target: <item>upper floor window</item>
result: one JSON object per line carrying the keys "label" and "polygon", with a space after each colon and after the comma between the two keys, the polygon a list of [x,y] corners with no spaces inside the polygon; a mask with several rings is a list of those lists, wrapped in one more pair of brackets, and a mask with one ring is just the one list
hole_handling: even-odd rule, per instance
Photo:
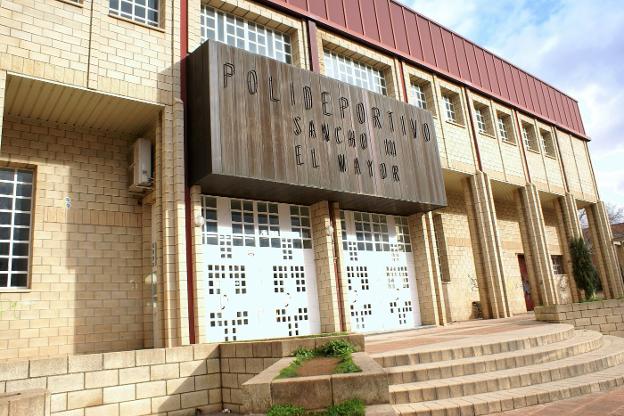
{"label": "upper floor window", "polygon": [[479,132],[482,133],[486,133],[486,126],[485,119],[483,115],[482,111],[480,108],[476,108],[478,109],[475,109],[475,115],[477,127]]}
{"label": "upper floor window", "polygon": [[476,123],[478,131],[480,134],[494,135],[493,127],[491,119],[490,110],[488,106],[478,102],[474,102],[475,118]]}
{"label": "upper floor window", "polygon": [[324,59],[326,75],[332,78],[349,83],[349,84],[364,88],[376,93],[386,95],[387,93],[385,78],[382,72],[372,67],[355,61],[347,57],[341,56],[327,50],[324,51]]}
{"label": "upper floor window", "polygon": [[447,95],[443,95],[442,100],[444,105],[446,116],[447,119],[455,122],[456,120],[456,116],[455,107],[453,101],[451,97]]}
{"label": "upper floor window", "polygon": [[513,132],[513,128],[511,124],[511,119],[509,115],[499,112],[497,115],[497,127],[501,140],[505,142],[513,144],[515,140]]}
{"label": "upper floor window", "polygon": [[33,172],[29,170],[24,170],[0,168],[0,289],[13,288],[26,288],[28,284],[30,242],[31,212],[33,189]]}
{"label": "upper floor window", "polygon": [[426,110],[427,108],[426,96],[422,86],[411,82],[410,89],[410,103],[422,109]]}
{"label": "upper floor window", "polygon": [[534,127],[528,123],[523,122],[521,128],[522,138],[525,146],[528,149],[535,152],[539,152],[539,146],[537,145],[537,141],[535,135]]}
{"label": "upper floor window", "polygon": [[200,19],[202,42],[211,39],[286,63],[292,63],[292,55],[291,40],[289,35],[270,29],[262,25],[219,11],[212,7],[203,5],[201,10]]}
{"label": "upper floor window", "polygon": [[446,258],[444,230],[443,227],[442,214],[436,214],[433,218],[433,231],[434,235],[433,236],[436,242],[437,252],[436,261],[440,276],[442,282],[450,282],[451,280],[448,271],[448,267],[445,267],[444,260]]}
{"label": "upper floor window", "polygon": [[109,0],[109,9],[110,13],[144,24],[157,27],[160,25],[160,16],[159,12],[160,6],[160,0]]}
{"label": "upper floor window", "polygon": [[542,148],[545,154],[550,157],[555,158],[556,154],[554,145],[551,133],[544,130],[540,130],[540,136],[541,140]]}

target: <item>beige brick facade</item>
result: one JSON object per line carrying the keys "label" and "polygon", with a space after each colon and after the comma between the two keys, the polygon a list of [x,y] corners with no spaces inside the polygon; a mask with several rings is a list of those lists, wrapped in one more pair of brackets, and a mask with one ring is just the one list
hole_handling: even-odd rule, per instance
{"label": "beige brick facade", "polygon": [[[0,3],[0,166],[34,169],[35,176],[29,284],[22,290],[0,290],[0,360],[179,346],[211,342],[206,332],[204,272],[200,186],[185,188],[184,109],[181,70],[181,0],[163,0],[159,28],[111,15],[107,1],[5,0]],[[192,51],[202,44],[201,7],[205,5],[289,35],[293,65],[312,70],[311,52],[317,54],[320,73],[325,73],[324,50],[330,50],[381,71],[389,97],[409,101],[411,84],[422,86],[427,108],[433,115],[449,206],[431,213],[414,213],[408,217],[422,324],[444,325],[448,322],[478,318],[479,310],[485,318],[505,317],[526,312],[518,255],[524,255],[534,304],[550,305],[580,300],[571,275],[568,240],[581,235],[577,209],[586,208],[606,297],[622,296],[624,289],[603,204],[599,198],[586,141],[426,69],[320,26],[316,29],[300,16],[290,15],[250,0],[189,0],[188,5],[188,50]],[[155,357],[142,370],[112,354],[101,366],[95,358],[69,359],[69,370],[58,374],[40,374],[12,387],[34,386],[41,377],[53,377],[63,391],[53,392],[52,403],[59,413],[94,402],[103,407],[89,411],[127,414],[158,410],[169,411],[218,403],[240,404],[238,388],[213,392],[216,381],[201,379],[211,372],[195,374],[193,360]],[[339,204],[321,199],[310,206],[322,333],[349,330],[347,287],[345,283]],[[128,192],[128,151],[139,136],[153,144],[154,178],[152,189],[141,196]],[[231,367],[237,383],[257,371],[251,361],[243,372],[230,358],[220,363]],[[529,150],[522,139],[522,127],[532,128],[536,145]],[[562,256],[565,274],[554,274],[551,256]],[[453,101],[455,120],[449,119],[443,96]],[[116,118],[110,115],[116,106],[134,109]],[[476,109],[485,117],[485,130],[477,127]],[[76,384],[75,373],[85,372],[83,385]],[[192,386],[182,379],[189,371],[195,378]],[[503,120],[506,139],[497,122]],[[40,99],[28,97],[33,88]],[[542,147],[541,135],[551,139]]]}

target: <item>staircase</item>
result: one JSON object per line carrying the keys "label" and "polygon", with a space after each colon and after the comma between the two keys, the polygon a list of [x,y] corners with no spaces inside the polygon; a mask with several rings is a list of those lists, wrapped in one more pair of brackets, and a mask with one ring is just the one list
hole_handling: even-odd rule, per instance
{"label": "staircase", "polygon": [[397,414],[413,416],[444,416],[485,415],[560,400],[624,385],[624,338],[606,336],[594,331],[575,331],[571,325],[554,324],[533,326],[523,329],[494,334],[478,335],[370,355],[387,370],[390,384],[390,399]]}

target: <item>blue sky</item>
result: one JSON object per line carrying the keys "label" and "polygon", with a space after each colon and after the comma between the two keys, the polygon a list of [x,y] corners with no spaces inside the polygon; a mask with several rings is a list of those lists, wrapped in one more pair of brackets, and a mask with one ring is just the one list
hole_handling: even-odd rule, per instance
{"label": "blue sky", "polygon": [[579,101],[585,127],[592,140],[590,148],[598,182],[600,195],[603,200],[624,206],[624,1],[618,0],[398,0],[419,12],[483,46],[572,96]]}

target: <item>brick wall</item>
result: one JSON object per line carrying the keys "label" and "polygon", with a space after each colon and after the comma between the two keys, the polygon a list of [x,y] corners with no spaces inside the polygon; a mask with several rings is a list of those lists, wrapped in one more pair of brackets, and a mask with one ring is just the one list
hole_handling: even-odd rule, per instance
{"label": "brick wall", "polygon": [[218,344],[202,344],[184,347],[62,357],[26,361],[0,362],[0,392],[13,392],[28,389],[46,389],[51,393],[50,402],[52,416],[82,415],[87,416],[128,416],[153,414],[174,415],[193,414],[196,407],[207,413],[221,411],[221,382]]}
{"label": "brick wall", "polygon": [[0,27],[5,41],[0,48],[0,68],[20,73],[74,85],[85,86],[103,91],[154,101],[171,103],[171,93],[177,83],[171,75],[172,57],[171,37],[174,29],[173,23],[175,16],[173,2],[164,2],[162,28],[151,28],[120,19],[108,14],[108,1],[86,0],[78,4],[54,0],[4,0],[0,6]]}
{"label": "brick wall", "polygon": [[435,77],[435,90],[438,97],[442,96],[442,89],[452,92],[458,97],[458,102],[462,105],[456,105],[455,108],[456,113],[461,115],[460,119],[463,120],[461,124],[450,122],[446,117],[446,112],[442,101],[439,97],[437,110],[439,117],[442,135],[438,135],[438,140],[444,140],[448,166],[451,170],[469,173],[473,173],[476,168],[476,160],[475,153],[470,126],[470,119],[464,94],[463,88]]}
{"label": "brick wall", "polygon": [[[86,131],[6,117],[2,134],[1,165],[35,168],[36,173],[33,224],[30,290],[0,293],[0,358],[48,356],[63,354],[111,351],[140,348],[144,343],[143,308],[141,206],[127,191],[127,151],[130,145],[130,138],[107,136]],[[66,208],[65,197],[71,198],[71,208]]]}
{"label": "brick wall", "polygon": [[467,214],[463,196],[456,193],[447,193],[448,207],[441,211],[445,239],[450,282],[444,283],[447,296],[447,308],[450,312],[450,321],[460,321],[475,318],[473,314],[472,302],[480,300],[473,254]]}
{"label": "brick wall", "polygon": [[502,257],[506,283],[506,287],[511,314],[526,313],[526,307],[518,258],[518,254],[523,254],[524,250],[522,244],[519,221],[515,203],[513,201],[497,199],[495,203],[497,218],[497,222],[502,245]]}
{"label": "brick wall", "polygon": [[537,320],[549,322],[564,323],[574,325],[576,329],[581,329],[598,331],[604,334],[624,337],[624,300],[616,299],[584,303],[578,303],[563,305],[553,305],[536,307],[535,314]]}

